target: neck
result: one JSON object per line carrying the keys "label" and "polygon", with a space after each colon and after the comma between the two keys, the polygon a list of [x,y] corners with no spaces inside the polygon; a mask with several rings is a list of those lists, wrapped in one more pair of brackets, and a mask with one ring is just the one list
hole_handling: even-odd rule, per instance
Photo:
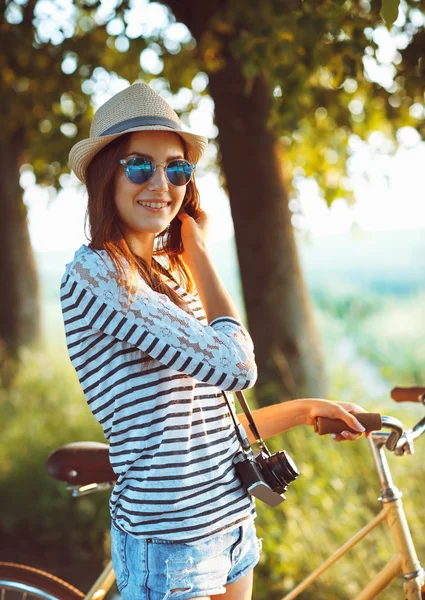
{"label": "neck", "polygon": [[127,233],[125,237],[128,244],[132,252],[145,260],[147,264],[151,264],[152,260],[155,237],[155,234],[151,233],[141,235],[137,234]]}

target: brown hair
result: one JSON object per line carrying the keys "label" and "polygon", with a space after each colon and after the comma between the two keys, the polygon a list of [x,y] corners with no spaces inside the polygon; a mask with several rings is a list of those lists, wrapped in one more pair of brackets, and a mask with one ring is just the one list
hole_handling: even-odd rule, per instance
{"label": "brown hair", "polygon": [[[133,253],[120,228],[114,200],[114,179],[119,160],[124,156],[131,134],[124,134],[104,147],[93,159],[88,166],[86,176],[86,184],[88,195],[88,203],[86,215],[90,230],[89,247],[94,250],[105,250],[112,260],[119,275],[118,283],[124,274],[126,261],[130,267],[130,281],[123,277],[128,293],[128,300],[133,290],[132,282],[137,272],[153,290],[166,295],[178,306],[188,312],[187,304],[180,295],[167,285],[160,277],[160,273],[165,273],[175,281],[170,272],[177,272],[178,284],[190,293],[194,288],[194,283],[190,272],[181,258],[183,247],[181,237],[181,222],[176,215],[167,228],[156,236],[153,256],[167,257],[168,270],[158,261],[152,259],[152,264]],[[182,205],[190,216],[196,219],[200,215],[199,194],[193,178],[187,185]],[[187,153],[185,144],[182,139],[185,157]]]}

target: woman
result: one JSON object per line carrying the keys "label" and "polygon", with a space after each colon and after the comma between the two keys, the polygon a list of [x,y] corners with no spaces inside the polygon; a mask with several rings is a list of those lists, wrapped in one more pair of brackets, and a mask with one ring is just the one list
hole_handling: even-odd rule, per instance
{"label": "woman", "polygon": [[[252,595],[252,571],[260,556],[254,525],[255,505],[236,475],[233,459],[240,447],[222,390],[236,391],[253,387],[257,377],[252,341],[213,266],[206,248],[208,217],[200,207],[193,172],[208,140],[182,130],[178,117],[168,104],[146,84],[137,82],[105,103],[95,114],[89,139],[77,143],[70,152],[70,166],[88,189],[88,215],[91,238],[90,246],[82,245],[66,268],[61,287],[61,300],[69,354],[88,403],[110,443],[110,461],[118,479],[110,499],[112,554],[118,587],[123,599],[208,599],[218,594],[227,600],[249,600]],[[341,418],[359,434],[345,433],[335,439],[356,439],[364,429],[351,413],[363,410],[356,405],[317,399],[301,399],[254,411],[254,418],[264,439],[300,424],[312,425],[317,416]]]}

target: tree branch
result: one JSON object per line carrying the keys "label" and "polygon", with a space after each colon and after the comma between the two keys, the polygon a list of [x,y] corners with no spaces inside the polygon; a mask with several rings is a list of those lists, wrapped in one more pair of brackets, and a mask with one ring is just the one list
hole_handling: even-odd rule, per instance
{"label": "tree branch", "polygon": [[28,1],[24,8],[23,9],[23,19],[22,23],[25,28],[32,28],[32,23],[34,16],[34,11],[38,0],[28,0]]}
{"label": "tree branch", "polygon": [[194,2],[191,0],[168,0],[162,3],[169,8],[175,16],[178,21],[184,23],[189,29],[196,40],[199,40],[203,33],[208,27],[211,18],[226,4],[227,0],[210,0],[207,2]]}

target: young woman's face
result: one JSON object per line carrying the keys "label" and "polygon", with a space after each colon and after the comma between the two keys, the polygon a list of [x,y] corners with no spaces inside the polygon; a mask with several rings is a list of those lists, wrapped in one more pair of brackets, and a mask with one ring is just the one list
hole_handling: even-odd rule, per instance
{"label": "young woman's face", "polygon": [[[186,191],[186,185],[175,187],[169,184],[165,174],[164,168],[158,166],[150,180],[142,184],[134,184],[127,178],[124,166],[120,165],[115,177],[114,199],[118,216],[125,233],[137,237],[141,234],[156,234],[161,232],[165,229],[180,210]],[[180,137],[172,132],[162,131],[142,131],[131,133],[125,155],[120,158],[127,158],[133,156],[143,156],[152,161],[154,165],[166,163],[175,158],[184,159],[183,145]],[[143,206],[145,202],[155,203],[160,209]]]}

